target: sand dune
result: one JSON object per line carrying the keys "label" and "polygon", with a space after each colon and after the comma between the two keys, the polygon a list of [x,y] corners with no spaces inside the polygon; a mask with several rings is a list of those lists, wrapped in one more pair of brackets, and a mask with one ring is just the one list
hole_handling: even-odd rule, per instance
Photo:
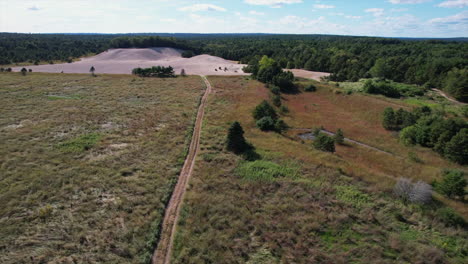
{"label": "sand dune", "polygon": [[[150,48],[138,49],[133,48],[129,49],[111,49],[92,57],[86,58],[76,62],[70,63],[48,65],[26,66],[35,72],[70,73],[89,73],[90,69],[93,65],[97,74],[101,73],[118,74],[130,74],[132,70],[137,67],[145,68],[155,66],[172,66],[178,75],[183,68],[190,75],[248,75],[241,70],[245,65],[213,56],[207,55],[201,55],[190,58],[183,58],[181,55],[182,51],[177,49],[169,48]],[[14,67],[13,71],[20,71],[22,67]]]}

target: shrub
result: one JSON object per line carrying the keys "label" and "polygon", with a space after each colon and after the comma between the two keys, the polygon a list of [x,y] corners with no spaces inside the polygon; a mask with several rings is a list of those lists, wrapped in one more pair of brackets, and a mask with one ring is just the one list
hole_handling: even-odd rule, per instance
{"label": "shrub", "polygon": [[154,66],[150,68],[135,68],[132,70],[132,74],[137,75],[141,77],[155,77],[164,78],[175,77],[174,69],[170,66],[166,67],[162,66]]}
{"label": "shrub", "polygon": [[280,111],[280,113],[284,114],[289,113],[289,108],[287,106],[283,105],[281,105],[279,109]]}
{"label": "shrub", "polygon": [[259,120],[265,117],[269,117],[273,120],[275,120],[277,119],[277,115],[275,110],[274,109],[268,102],[264,100],[264,101],[257,106],[256,107],[253,112],[253,116],[255,120]]}
{"label": "shrub", "polygon": [[22,68],[21,71],[22,75],[25,76],[27,72],[27,69],[26,68]]}
{"label": "shrub", "polygon": [[422,181],[418,181],[417,183],[413,184],[413,188],[408,200],[414,203],[424,204],[428,204],[432,199],[432,186]]}
{"label": "shrub", "polygon": [[466,226],[466,222],[463,217],[462,217],[455,212],[452,208],[445,207],[437,210],[437,217],[447,226],[455,226],[453,227],[459,226],[463,227]]}
{"label": "shrub", "polygon": [[335,143],[338,144],[343,144],[344,142],[344,135],[342,130],[340,129],[339,128],[333,138]]}
{"label": "shrub", "polygon": [[280,95],[280,88],[277,86],[272,86],[271,88],[271,92],[276,95]]}
{"label": "shrub", "polygon": [[428,184],[422,181],[418,181],[417,183],[412,183],[410,179],[404,178],[400,178],[395,185],[393,191],[396,196],[408,201],[415,203],[425,204],[429,203],[432,199],[432,187]]}
{"label": "shrub", "polygon": [[304,88],[304,91],[309,92],[315,92],[316,90],[316,86],[312,84],[310,84]]}
{"label": "shrub", "polygon": [[194,56],[194,52],[190,50],[185,50],[187,51],[183,51],[181,55],[183,58],[190,58]]}
{"label": "shrub", "polygon": [[275,107],[280,107],[281,105],[281,96],[279,95],[274,95],[272,101],[273,101],[273,105],[277,106]]}
{"label": "shrub", "polygon": [[459,170],[443,170],[443,178],[441,182],[435,184],[435,189],[439,192],[450,198],[457,196],[462,197],[465,195],[465,189],[467,185],[467,182],[465,178],[464,172]]}
{"label": "shrub", "polygon": [[229,128],[226,142],[227,150],[239,154],[244,152],[248,149],[248,145],[243,135],[244,135],[244,131],[239,122],[235,121]]}
{"label": "shrub", "polygon": [[275,123],[275,127],[274,127],[276,132],[281,133],[282,133],[288,129],[289,128],[287,124],[282,120],[277,120]]}
{"label": "shrub", "polygon": [[445,157],[454,162],[458,163],[462,165],[468,164],[468,128],[464,128],[459,131],[447,144],[445,148]]}
{"label": "shrub", "polygon": [[324,134],[320,133],[319,133],[318,137],[317,135],[313,143],[313,146],[317,149],[322,151],[331,152],[335,152],[335,144],[333,138]]}
{"label": "shrub", "polygon": [[271,117],[267,116],[260,119],[256,122],[257,127],[261,129],[263,131],[270,131],[275,129],[275,122]]}

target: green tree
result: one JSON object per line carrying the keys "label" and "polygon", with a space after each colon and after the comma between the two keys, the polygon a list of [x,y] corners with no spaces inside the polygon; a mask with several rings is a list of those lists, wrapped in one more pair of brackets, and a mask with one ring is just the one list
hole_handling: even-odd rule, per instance
{"label": "green tree", "polygon": [[463,102],[468,102],[468,68],[462,69],[455,68],[448,72],[445,81],[444,90],[451,95],[457,99]]}
{"label": "green tree", "polygon": [[317,135],[313,143],[313,146],[317,149],[323,151],[331,152],[335,152],[335,143],[332,137],[326,135],[322,133],[319,133],[318,137]]}
{"label": "green tree", "polygon": [[454,162],[458,163],[462,165],[468,164],[468,128],[464,128],[459,131],[447,144],[445,148],[445,157]]}
{"label": "green tree", "polygon": [[263,131],[270,131],[275,129],[275,122],[270,116],[267,116],[263,117],[256,122],[257,127],[259,128]]}
{"label": "green tree", "polygon": [[90,71],[92,76],[94,76],[95,70],[94,66],[91,66],[90,70],[88,71]]}
{"label": "green tree", "polygon": [[383,113],[383,119],[382,124],[385,129],[389,130],[393,130],[395,129],[396,121],[395,113],[392,107],[386,107]]}
{"label": "green tree", "polygon": [[462,197],[465,195],[465,189],[467,185],[467,182],[465,178],[464,172],[457,170],[444,170],[443,174],[443,178],[441,182],[436,184],[436,190],[450,198],[457,196]]}
{"label": "green tree", "polygon": [[282,133],[288,129],[289,127],[284,121],[279,119],[275,123],[275,131],[279,133]]}
{"label": "green tree", "polygon": [[27,69],[26,68],[22,68],[21,71],[21,73],[24,77],[26,75],[27,71]]}
{"label": "green tree", "polygon": [[342,130],[340,129],[339,128],[333,138],[335,143],[340,145],[344,144],[344,135]]}
{"label": "green tree", "polygon": [[226,146],[228,151],[231,151],[237,154],[240,154],[244,152],[248,149],[248,145],[244,137],[244,131],[239,122],[235,121],[229,128],[226,142]]}
{"label": "green tree", "polygon": [[256,106],[256,107],[253,112],[253,116],[255,120],[259,120],[265,117],[269,117],[273,120],[276,120],[277,118],[277,114],[275,110],[268,102],[264,100],[263,102]]}

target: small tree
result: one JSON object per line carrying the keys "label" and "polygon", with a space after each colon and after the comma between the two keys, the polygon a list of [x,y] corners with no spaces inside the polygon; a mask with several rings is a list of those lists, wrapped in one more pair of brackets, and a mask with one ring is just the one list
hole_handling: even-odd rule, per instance
{"label": "small tree", "polygon": [[383,114],[383,119],[382,124],[384,128],[388,130],[392,130],[395,129],[395,114],[394,110],[390,107],[386,107]]}
{"label": "small tree", "polygon": [[260,119],[256,122],[257,127],[261,129],[263,131],[270,131],[275,129],[275,122],[270,116],[266,116]]}
{"label": "small tree", "polygon": [[468,128],[464,128],[459,131],[447,144],[445,148],[445,157],[454,162],[458,163],[462,165],[468,164]]}
{"label": "small tree", "polygon": [[319,133],[318,137],[317,135],[313,143],[313,146],[317,149],[323,151],[331,152],[335,152],[335,144],[333,138],[331,138],[331,137],[321,133]]}
{"label": "small tree", "polygon": [[24,77],[26,75],[27,71],[27,69],[26,68],[22,68],[21,71],[21,73]]}
{"label": "small tree", "polygon": [[95,74],[95,70],[94,66],[92,66],[89,71],[90,71],[92,76],[96,76],[95,75],[94,72]]}
{"label": "small tree", "polygon": [[27,70],[31,73],[32,71],[32,69]]}
{"label": "small tree", "polygon": [[310,84],[304,88],[304,91],[309,92],[315,92],[316,90],[316,86],[312,84]]}
{"label": "small tree", "polygon": [[273,107],[266,101],[265,100],[261,103],[255,108],[253,112],[253,116],[255,120],[259,120],[263,118],[264,117],[269,117],[274,120],[278,119],[277,118],[277,114]]}
{"label": "small tree", "polygon": [[335,142],[336,143],[342,145],[344,142],[344,135],[342,130],[340,129],[339,128],[333,138]]}
{"label": "small tree", "polygon": [[452,198],[455,196],[463,197],[465,194],[465,189],[467,185],[467,180],[466,182],[465,176],[463,172],[458,170],[444,170],[443,175],[443,180],[439,183],[435,184],[437,191],[445,195],[450,198]]}
{"label": "small tree", "polygon": [[282,120],[281,121],[280,119],[275,122],[275,131],[279,133],[283,133],[285,131],[289,128],[287,124]]}
{"label": "small tree", "polygon": [[181,69],[180,75],[184,77],[186,76],[186,73],[184,69]]}
{"label": "small tree", "polygon": [[273,103],[276,107],[280,107],[282,103],[281,100],[281,96],[279,95],[274,95],[272,99]]}
{"label": "small tree", "polygon": [[231,151],[237,154],[240,154],[247,150],[248,146],[248,145],[243,135],[244,135],[244,131],[239,122],[235,121],[231,126],[228,131],[227,139],[226,142],[226,146],[228,151]]}

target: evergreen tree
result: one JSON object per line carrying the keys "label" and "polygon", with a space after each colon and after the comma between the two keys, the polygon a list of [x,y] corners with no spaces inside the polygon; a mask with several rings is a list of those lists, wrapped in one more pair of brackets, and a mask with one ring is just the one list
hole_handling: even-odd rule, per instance
{"label": "evergreen tree", "polygon": [[94,76],[95,69],[94,66],[91,66],[90,70],[88,71],[90,71],[92,76]]}
{"label": "evergreen tree", "polygon": [[228,131],[227,139],[226,144],[228,152],[229,151],[231,151],[237,154],[240,154],[244,152],[248,149],[248,145],[244,137],[244,132],[239,122],[235,121],[230,127]]}
{"label": "evergreen tree", "polygon": [[254,110],[253,112],[253,116],[255,120],[259,120],[263,118],[264,117],[269,117],[273,120],[276,120],[277,118],[277,114],[273,107],[266,101],[265,100],[257,106]]}
{"label": "evergreen tree", "polygon": [[445,170],[443,173],[443,178],[442,182],[436,184],[436,190],[440,192],[450,198],[456,196],[463,197],[465,194],[465,187],[467,186],[467,182],[465,176],[463,172],[458,170]]}
{"label": "evergreen tree", "polygon": [[21,73],[24,77],[26,75],[27,71],[27,69],[26,68],[22,68],[21,71]]}

